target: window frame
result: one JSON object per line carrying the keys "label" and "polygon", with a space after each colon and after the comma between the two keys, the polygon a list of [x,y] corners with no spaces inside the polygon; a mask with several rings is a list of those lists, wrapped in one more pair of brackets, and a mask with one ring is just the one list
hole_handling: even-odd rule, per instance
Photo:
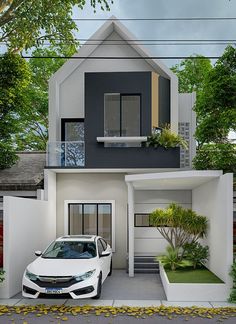
{"label": "window frame", "polygon": [[[66,123],[79,122],[83,122],[84,124],[84,118],[61,118],[61,141],[64,142],[65,142],[65,125]],[[84,130],[85,132],[85,129]]]}
{"label": "window frame", "polygon": [[150,213],[134,213],[134,227],[141,228],[148,228],[152,227],[150,228],[154,227],[150,225],[150,218],[149,221],[149,226],[141,226],[137,225],[137,223],[136,216],[141,215],[141,216],[146,215],[149,217],[150,217]]}
{"label": "window frame", "polygon": [[122,97],[135,96],[139,97],[139,119],[140,117],[139,124],[139,135],[134,135],[137,136],[142,136],[142,94],[140,93],[104,93],[104,105],[103,110],[104,114],[103,127],[103,132],[105,137],[105,95],[112,95],[116,94],[119,95],[120,101],[119,110],[120,108],[119,114],[120,118],[119,123],[119,133],[120,133],[119,137],[126,137],[122,135]]}
{"label": "window frame", "polygon": [[76,200],[64,200],[64,234],[62,235],[69,235],[68,229],[69,215],[69,210],[68,205],[71,203],[81,204],[82,203],[96,203],[107,204],[111,204],[111,212],[112,210],[111,218],[112,222],[111,223],[112,243],[112,252],[116,252],[116,230],[115,225],[116,213],[116,201],[114,200],[78,200],[74,199]]}

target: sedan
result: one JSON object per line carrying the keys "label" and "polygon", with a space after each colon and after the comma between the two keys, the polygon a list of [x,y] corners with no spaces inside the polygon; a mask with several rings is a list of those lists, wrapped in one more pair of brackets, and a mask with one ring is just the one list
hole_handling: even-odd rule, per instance
{"label": "sedan", "polygon": [[58,238],[49,245],[44,252],[38,251],[35,252],[37,259],[28,265],[24,273],[22,283],[22,295],[28,298],[49,297],[49,295],[60,295],[66,298],[72,297],[73,299],[86,298],[100,298],[103,283],[106,278],[112,274],[112,250],[109,244],[101,237],[92,235],[72,235]]}

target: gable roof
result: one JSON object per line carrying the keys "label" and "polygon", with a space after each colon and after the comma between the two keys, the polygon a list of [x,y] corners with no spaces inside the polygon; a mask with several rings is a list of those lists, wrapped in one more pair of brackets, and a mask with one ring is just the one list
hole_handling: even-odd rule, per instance
{"label": "gable roof", "polygon": [[[56,81],[60,84],[62,82],[77,68],[87,59],[83,57],[90,57],[97,47],[98,47],[115,31],[123,40],[127,42],[129,46],[133,48],[141,57],[151,57],[151,55],[148,51],[144,46],[139,44],[135,37],[115,16],[111,16],[90,38],[79,50],[79,51],[72,56],[78,58],[76,59],[69,60],[51,77],[50,82]],[[144,59],[157,73],[169,79],[173,79],[173,78],[177,80],[177,77],[161,60],[149,58],[151,59]],[[95,41],[95,45],[92,45],[91,40]]]}

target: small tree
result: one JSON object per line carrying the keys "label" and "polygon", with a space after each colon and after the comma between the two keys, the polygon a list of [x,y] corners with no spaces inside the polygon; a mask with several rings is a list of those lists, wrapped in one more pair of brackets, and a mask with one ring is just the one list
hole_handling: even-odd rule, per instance
{"label": "small tree", "polygon": [[156,209],[150,216],[150,221],[151,225],[155,226],[160,233],[168,242],[173,249],[178,249],[183,248],[186,243],[194,243],[205,236],[207,231],[207,217],[199,215],[195,212],[190,209],[186,209],[172,202],[166,209]]}

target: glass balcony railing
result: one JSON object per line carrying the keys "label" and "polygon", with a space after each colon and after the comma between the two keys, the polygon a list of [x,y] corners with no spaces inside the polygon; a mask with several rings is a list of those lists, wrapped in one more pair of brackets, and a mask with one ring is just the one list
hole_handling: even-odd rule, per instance
{"label": "glass balcony railing", "polygon": [[83,141],[72,141],[64,142],[58,141],[56,142],[49,142],[47,146],[47,166],[52,167],[84,167],[85,163],[85,146]]}

